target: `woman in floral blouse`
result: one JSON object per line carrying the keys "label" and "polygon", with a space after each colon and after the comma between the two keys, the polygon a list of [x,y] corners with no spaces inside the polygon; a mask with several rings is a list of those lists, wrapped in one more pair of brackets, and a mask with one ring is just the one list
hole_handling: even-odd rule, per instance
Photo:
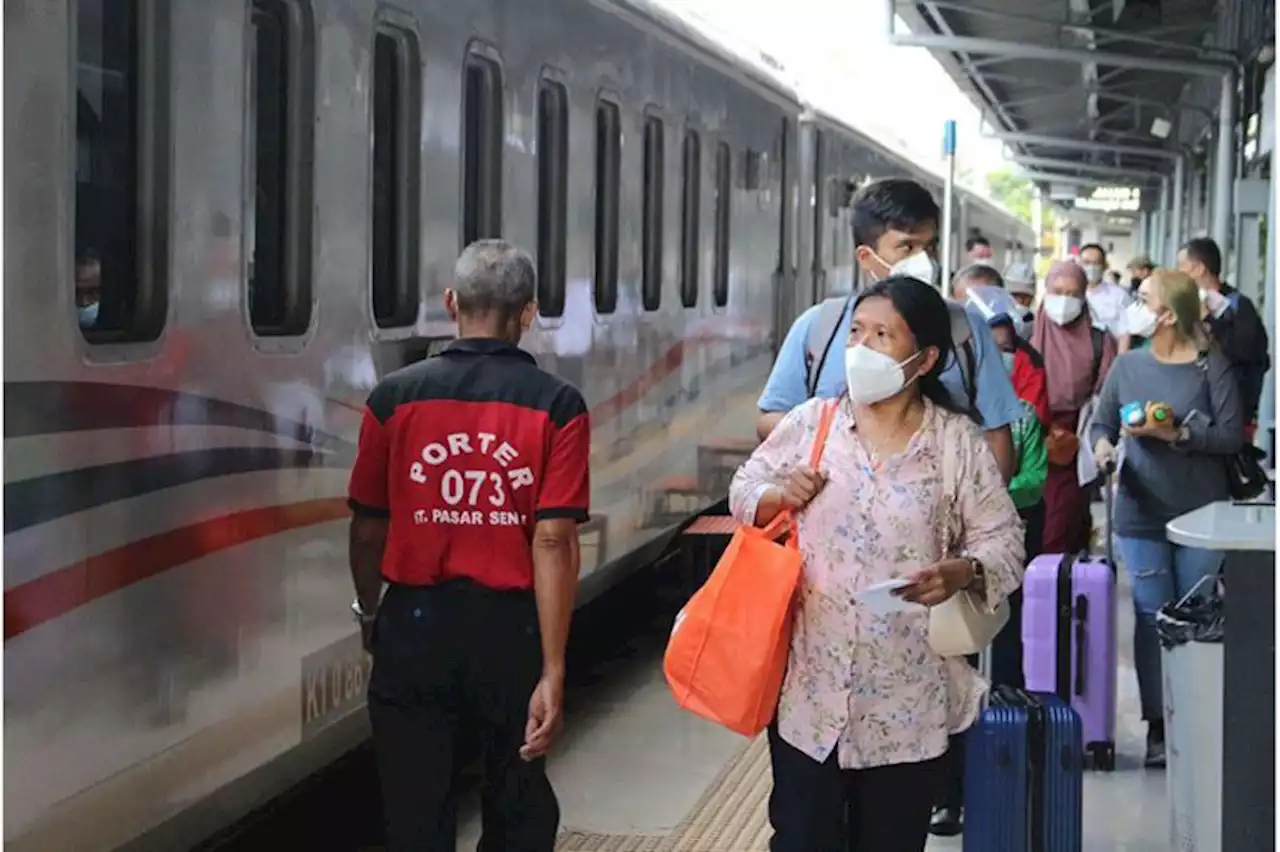
{"label": "woman in floral blouse", "polygon": [[[948,734],[965,730],[974,722],[986,685],[963,658],[943,659],[929,646],[927,609],[880,616],[853,600],[864,588],[896,577],[910,581],[898,594],[925,607],[939,604],[966,588],[995,606],[1020,584],[1024,553],[1021,524],[982,433],[969,416],[956,412],[938,376],[953,353],[948,308],[938,292],[914,278],[892,277],[871,286],[857,300],[845,358],[848,389],[840,400],[819,472],[805,468],[825,400],[814,399],[790,412],[736,474],[729,493],[732,512],[742,522],[763,526],[784,510],[796,510],[799,541],[805,560],[788,667],[776,717],[769,730],[774,786],[769,805],[773,852],[919,852],[924,851],[934,796],[944,779]],[[957,512],[963,552],[950,559],[941,550],[943,511],[941,448],[945,442],[959,448]]]}

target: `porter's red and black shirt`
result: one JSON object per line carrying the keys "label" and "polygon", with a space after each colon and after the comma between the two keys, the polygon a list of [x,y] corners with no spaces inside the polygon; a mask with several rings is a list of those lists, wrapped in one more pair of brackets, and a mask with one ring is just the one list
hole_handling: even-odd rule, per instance
{"label": "porter's red and black shirt", "polygon": [[353,511],[391,519],[382,574],[391,583],[428,586],[453,578],[468,578],[496,589],[530,589],[534,583],[530,543],[536,521],[553,518],[588,519],[590,428],[586,405],[577,388],[538,368],[531,355],[501,340],[471,338],[458,340],[440,354],[385,377],[368,397],[348,498]]}

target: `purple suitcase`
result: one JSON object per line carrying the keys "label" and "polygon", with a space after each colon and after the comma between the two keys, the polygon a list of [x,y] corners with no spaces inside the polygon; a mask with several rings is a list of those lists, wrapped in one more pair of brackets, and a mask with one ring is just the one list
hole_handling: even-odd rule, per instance
{"label": "purple suitcase", "polygon": [[[1025,686],[1027,691],[1055,693],[1068,702],[1081,718],[1085,751],[1095,769],[1110,771],[1115,768],[1116,681],[1117,673],[1116,610],[1116,576],[1110,559],[1082,554],[1047,554],[1036,557],[1026,569],[1023,586],[1022,628]],[[1108,519],[1106,526],[1107,550],[1110,555],[1110,481],[1103,484]]]}

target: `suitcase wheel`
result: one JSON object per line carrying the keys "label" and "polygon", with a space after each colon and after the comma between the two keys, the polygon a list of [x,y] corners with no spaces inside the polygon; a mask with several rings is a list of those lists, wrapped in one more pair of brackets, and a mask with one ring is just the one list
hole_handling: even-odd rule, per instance
{"label": "suitcase wheel", "polygon": [[1108,772],[1114,771],[1116,766],[1115,747],[1114,742],[1096,742],[1088,744],[1087,749],[1090,755],[1092,769]]}

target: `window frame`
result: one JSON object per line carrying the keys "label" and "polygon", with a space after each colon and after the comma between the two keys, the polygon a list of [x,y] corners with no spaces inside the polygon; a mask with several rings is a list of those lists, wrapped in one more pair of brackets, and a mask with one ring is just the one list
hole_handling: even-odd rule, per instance
{"label": "window frame", "polygon": [[[314,10],[308,0],[251,0],[246,23],[246,66],[245,130],[246,182],[244,204],[244,313],[247,326],[259,347],[278,340],[285,347],[297,345],[288,341],[305,337],[311,332],[315,314],[313,303],[314,182],[317,56]],[[280,322],[258,322],[254,317],[251,273],[256,243],[256,205],[258,162],[257,137],[257,86],[258,76],[257,25],[254,18],[261,4],[278,4],[285,11],[287,31],[284,61],[286,74],[283,116],[285,140],[281,157],[284,167],[281,207],[281,281],[285,302]],[[251,232],[248,223],[255,223]]]}
{"label": "window frame", "polygon": [[733,180],[733,151],[728,141],[722,137],[716,142],[714,181],[714,199],[712,285],[713,307],[724,308],[728,305],[731,264],[731,239]]}
{"label": "window frame", "polygon": [[[476,240],[502,237],[505,228],[503,175],[505,147],[505,69],[500,55],[496,49],[483,42],[475,41],[468,46],[462,67],[459,151],[460,161],[460,184],[459,251]],[[470,113],[470,75],[475,70],[484,71],[487,88],[484,98],[488,121],[477,126],[479,166],[485,166],[476,173],[475,196],[473,200],[470,174],[473,155],[469,139]],[[475,216],[475,234],[470,234],[470,219]],[[471,207],[474,202],[476,206],[473,214]]]}
{"label": "window frame", "polygon": [[[412,20],[383,8],[375,21],[370,57],[372,66],[369,110],[370,132],[370,215],[369,316],[372,328],[378,333],[408,328],[416,324],[421,304],[421,191],[422,169],[421,140],[423,59],[420,36]],[[398,77],[396,96],[399,120],[393,128],[396,148],[391,154],[396,162],[392,177],[394,196],[393,222],[397,237],[391,249],[394,272],[394,307],[385,319],[379,316],[376,278],[378,238],[377,204],[377,125],[378,43],[381,38],[390,38],[396,45],[395,70]]]}
{"label": "window frame", "polygon": [[696,125],[690,123],[685,126],[682,136],[681,159],[681,228],[679,278],[682,307],[686,309],[697,309],[700,289],[701,215],[702,201],[702,134]]}
{"label": "window frame", "polygon": [[[567,290],[567,247],[568,215],[567,190],[570,137],[570,116],[572,105],[568,87],[560,74],[545,68],[538,79],[535,97],[535,132],[537,141],[535,171],[536,246],[537,254],[539,318],[556,319],[563,317]],[[544,135],[543,95],[554,91],[558,100],[558,113],[555,117],[555,130],[559,137],[556,149],[548,154],[544,147]],[[552,197],[546,202],[554,209],[543,211],[544,195],[548,189]]]}
{"label": "window frame", "polygon": [[643,113],[641,243],[641,302],[644,311],[655,312],[661,310],[664,273],[665,230],[666,122],[664,117],[656,108],[649,108]]}
{"label": "window frame", "polygon": [[[608,92],[599,92],[595,100],[594,121],[595,136],[593,153],[593,299],[596,316],[612,315],[617,310],[620,267],[621,162],[623,131],[623,113],[620,99]],[[602,127],[602,117],[611,115],[611,120]],[[602,148],[602,137],[609,144]]]}
{"label": "window frame", "polygon": [[[133,244],[127,277],[136,282],[131,298],[121,299],[122,324],[116,329],[80,329],[72,291],[71,316],[91,358],[137,344],[153,344],[161,338],[167,325],[171,279],[172,200],[171,191],[173,170],[172,131],[172,28],[169,4],[155,0],[133,0],[136,19],[132,28],[129,61],[132,83],[133,116],[131,134],[133,177],[129,203]],[[78,19],[80,0],[72,4],[68,48],[71,62],[68,86],[73,117],[68,141],[71,184],[69,211],[71,238],[68,244],[69,266],[74,276],[80,201],[77,175],[79,130],[75,114],[80,91],[78,75],[80,51]],[[100,289],[99,306],[106,300]]]}

